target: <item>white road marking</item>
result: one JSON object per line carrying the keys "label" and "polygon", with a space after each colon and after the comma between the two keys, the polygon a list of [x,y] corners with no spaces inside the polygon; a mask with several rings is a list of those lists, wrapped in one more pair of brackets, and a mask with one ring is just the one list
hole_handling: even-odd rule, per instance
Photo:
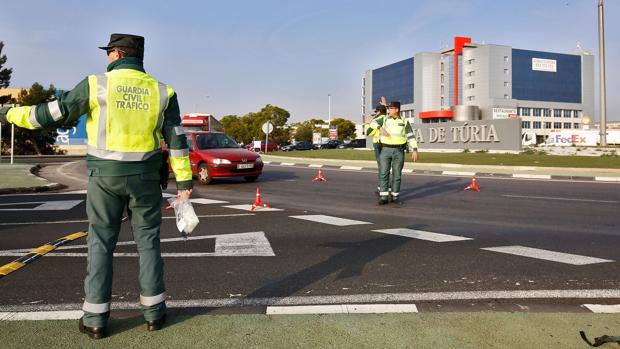
{"label": "white road marking", "polygon": [[620,305],[617,304],[613,305],[590,304],[584,304],[583,306],[590,310],[591,312],[596,313],[620,313]]}
{"label": "white road marking", "polygon": [[549,175],[531,174],[513,174],[512,177],[515,178],[537,179],[551,179],[551,176]]}
{"label": "white road marking", "polygon": [[[171,308],[229,307],[272,306],[295,305],[346,304],[351,304],[409,302],[420,302],[474,300],[516,299],[514,300],[533,299],[620,299],[620,289],[573,289],[571,290],[508,290],[445,292],[415,293],[354,294],[350,295],[273,297],[269,298],[225,298],[182,300],[166,300],[167,306]],[[78,310],[82,307],[82,303],[65,303],[59,304],[5,305],[0,305],[0,311],[10,312]],[[127,310],[139,309],[139,302],[112,302],[112,309]]]}
{"label": "white road marking", "polygon": [[570,201],[583,202],[606,203],[619,203],[619,201],[607,200],[582,199],[569,198],[553,197],[534,196],[512,195],[500,195],[504,197],[515,198],[523,198],[534,199],[549,200]]}
{"label": "white road marking", "polygon": [[[60,224],[83,223],[88,223],[88,220],[67,220],[63,221],[56,221],[34,222],[24,222],[4,223],[0,223],[0,226],[27,225],[31,225],[52,224]],[[197,215],[198,218],[213,218],[228,217],[251,216],[256,215],[252,213],[247,214],[225,214],[203,215]],[[165,216],[161,218],[165,220],[170,219],[174,219],[177,217],[171,216]]]}
{"label": "white road marking", "polygon": [[57,193],[60,194],[87,194],[87,190],[76,190],[78,191],[61,192]]}
{"label": "white road marking", "polygon": [[56,172],[65,177],[70,178],[77,181],[84,183],[88,183],[88,179],[81,178],[69,175],[64,172],[63,169],[66,167],[76,163],[80,161],[73,161],[75,162],[70,162],[61,166],[56,169]]}
{"label": "white road marking", "polygon": [[283,211],[283,209],[273,208],[268,208],[258,207],[253,211],[251,209],[252,205],[248,205],[244,204],[245,205],[235,205],[223,206],[223,207],[241,210],[253,212],[263,211]]}
{"label": "white road marking", "polygon": [[217,204],[228,203],[227,201],[223,201],[210,199],[202,198],[197,198],[193,199],[190,199],[190,202],[200,204]]}
{"label": "white road marking", "polygon": [[324,215],[300,215],[296,216],[289,216],[293,218],[305,220],[321,223],[339,226],[359,225],[364,224],[373,224],[373,223],[355,220],[347,219],[336,217]]}
{"label": "white road marking", "polygon": [[264,164],[271,164],[271,161],[263,161]]}
{"label": "white road marking", "polygon": [[448,242],[457,241],[472,240],[474,239],[461,236],[450,235],[419,230],[415,230],[406,228],[397,228],[395,229],[372,230],[375,232],[401,236],[417,239],[436,242]]}
{"label": "white road marking", "polygon": [[477,173],[475,172],[454,171],[443,171],[442,173],[443,175],[447,175],[466,176],[473,176]]}
{"label": "white road marking", "polygon": [[404,169],[403,168],[402,173],[413,173],[414,170],[412,169]]}
{"label": "white road marking", "polygon": [[[162,257],[209,257],[213,256],[218,257],[243,256],[275,256],[270,244],[263,231],[243,233],[214,235],[196,236],[188,236],[187,241],[191,241],[209,239],[215,239],[215,252],[166,253],[162,253]],[[0,256],[9,256],[18,257],[31,251],[31,249],[15,249],[13,250],[0,251]],[[45,255],[52,257],[86,257],[88,253],[71,253],[55,252]],[[57,247],[56,251],[64,250],[85,249],[88,245],[70,245]],[[114,253],[114,257],[138,257],[138,253],[120,253]],[[186,241],[183,237],[177,238],[171,238],[161,239],[161,243]],[[127,246],[136,245],[135,241],[122,241],[117,243],[117,246]]]}
{"label": "white road marking", "polygon": [[308,167],[311,168],[322,168],[323,166],[324,165],[316,164],[309,164]]}
{"label": "white road marking", "polygon": [[296,164],[294,163],[280,163],[281,166],[293,166]]}
{"label": "white road marking", "polygon": [[4,203],[0,204],[0,206],[12,206],[29,205],[38,204],[35,208],[0,208],[0,211],[30,211],[53,210],[69,210],[83,202],[85,200],[60,200],[58,201],[48,201],[26,202],[8,203]]}
{"label": "white road marking", "polygon": [[592,257],[578,255],[552,251],[516,245],[517,246],[504,246],[498,247],[480,248],[483,250],[533,258],[568,264],[575,265],[584,265],[600,263],[614,262],[613,260],[609,260]]}
{"label": "white road marking", "polygon": [[620,182],[620,177],[597,177],[599,176],[595,177],[595,181],[605,181],[616,182]]}
{"label": "white road marking", "polygon": [[352,166],[341,166],[340,169],[343,170],[362,170],[362,167]]}
{"label": "white road marking", "polygon": [[0,312],[0,321],[9,321],[38,320],[76,320],[82,317],[84,313],[80,310],[71,310],[67,311],[31,312]]}
{"label": "white road marking", "polygon": [[266,315],[302,314],[371,314],[394,313],[417,313],[418,310],[415,304],[337,304],[333,305],[318,305],[296,306],[268,306],[266,310]]}

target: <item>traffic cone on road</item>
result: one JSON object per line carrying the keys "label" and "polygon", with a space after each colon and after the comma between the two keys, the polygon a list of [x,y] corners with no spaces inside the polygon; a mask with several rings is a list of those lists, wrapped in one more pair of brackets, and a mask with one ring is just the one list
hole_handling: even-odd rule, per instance
{"label": "traffic cone on road", "polygon": [[480,189],[477,184],[475,176],[476,175],[472,176],[472,180],[471,184],[464,188],[464,191],[472,189],[478,192],[480,192]]}
{"label": "traffic cone on road", "polygon": [[323,175],[322,169],[319,168],[318,171],[317,176],[312,180],[315,181],[327,181],[325,177]]}
{"label": "traffic cone on road", "polygon": [[266,204],[267,203],[262,202],[261,198],[260,194],[261,195],[259,187],[257,187],[256,192],[256,197],[255,201],[252,205],[251,207],[251,211],[255,211],[256,209],[265,208],[270,208],[272,207]]}

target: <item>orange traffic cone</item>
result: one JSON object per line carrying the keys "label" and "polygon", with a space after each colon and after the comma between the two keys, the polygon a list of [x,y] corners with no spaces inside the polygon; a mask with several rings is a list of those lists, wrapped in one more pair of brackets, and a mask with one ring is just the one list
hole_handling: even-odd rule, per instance
{"label": "orange traffic cone", "polygon": [[262,202],[260,194],[260,190],[257,186],[256,193],[256,198],[254,203],[253,203],[251,207],[251,211],[255,211],[258,207],[258,209],[263,208],[270,208],[272,207],[266,204],[267,203]]}
{"label": "orange traffic cone", "polygon": [[322,169],[319,168],[318,171],[318,173],[313,180],[314,181],[327,181],[325,177],[323,175]]}
{"label": "orange traffic cone", "polygon": [[475,176],[476,175],[472,176],[472,181],[470,185],[463,189],[465,190],[463,191],[471,189],[476,191],[479,192],[480,192],[480,189],[477,184]]}

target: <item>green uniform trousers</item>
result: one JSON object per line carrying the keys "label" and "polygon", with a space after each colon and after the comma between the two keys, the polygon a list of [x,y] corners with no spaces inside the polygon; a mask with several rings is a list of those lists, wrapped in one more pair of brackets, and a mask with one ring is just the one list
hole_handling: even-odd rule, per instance
{"label": "green uniform trousers", "polygon": [[381,169],[380,156],[381,151],[382,147],[382,143],[373,143],[374,152],[376,161],[377,163],[378,183],[377,190],[380,190],[381,174],[380,167]]}
{"label": "green uniform trousers", "polygon": [[127,208],[139,257],[139,274],[140,302],[145,320],[150,321],[158,319],[164,315],[166,309],[165,302],[165,291],[163,273],[163,262],[160,250],[160,234],[162,199],[158,173],[151,173],[122,176],[99,176],[93,172],[89,178],[87,197],[87,212],[89,221],[87,273],[84,283],[85,296],[83,321],[85,326],[94,327],[106,327],[109,314],[113,273],[113,255],[118,239],[123,211]]}
{"label": "green uniform trousers", "polygon": [[[391,194],[393,198],[398,198],[400,191],[402,169],[404,165],[404,149],[389,147],[384,144],[381,151],[380,156],[380,197],[383,199],[387,199],[390,194],[390,187],[391,189]],[[390,184],[390,169],[392,173],[392,181]]]}

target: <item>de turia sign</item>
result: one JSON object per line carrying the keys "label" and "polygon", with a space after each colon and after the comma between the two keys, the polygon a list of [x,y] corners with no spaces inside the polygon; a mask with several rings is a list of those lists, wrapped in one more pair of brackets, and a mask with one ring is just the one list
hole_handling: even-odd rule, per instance
{"label": "de turia sign", "polygon": [[482,150],[496,150],[517,151],[521,151],[521,120],[518,118],[514,119],[482,120],[463,122],[453,122],[422,124],[418,124],[414,125],[414,131],[421,150],[428,149],[459,149]]}

